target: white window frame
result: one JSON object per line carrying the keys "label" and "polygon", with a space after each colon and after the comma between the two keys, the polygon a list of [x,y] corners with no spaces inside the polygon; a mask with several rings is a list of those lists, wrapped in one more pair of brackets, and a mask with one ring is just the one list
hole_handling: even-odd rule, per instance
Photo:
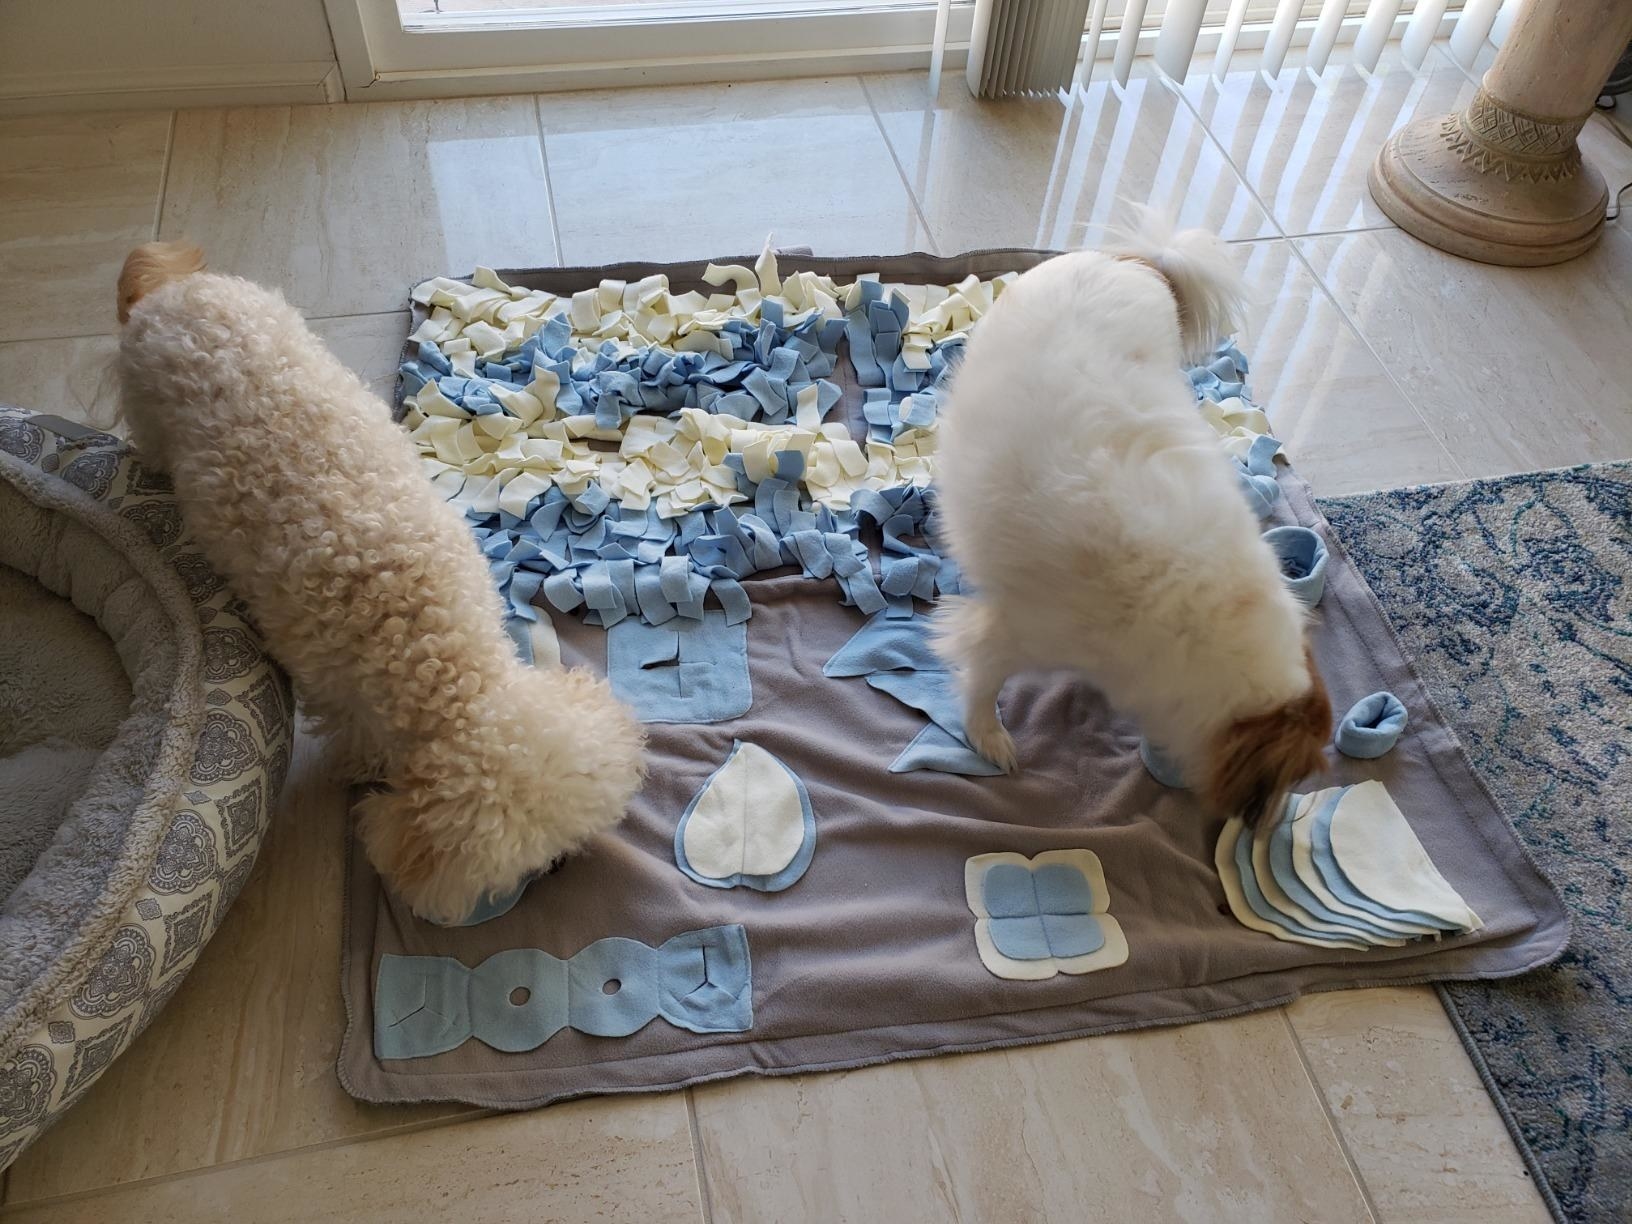
{"label": "white window frame", "polygon": [[[900,0],[847,9],[841,0],[807,0],[803,11],[767,15],[777,0],[708,0],[708,16],[689,15],[681,4],[640,4],[600,10],[590,7],[522,13],[457,14],[438,17],[431,32],[404,30],[393,0],[324,0],[348,101],[547,91],[638,84],[661,84],[922,69],[929,61],[936,11],[936,0]],[[966,55],[974,6],[972,0],[957,0],[950,12],[948,63],[960,63]]]}
{"label": "white window frame", "polygon": [[[846,0],[665,0],[608,8],[593,7],[440,15],[420,30],[404,30],[394,0],[325,0],[347,101],[387,100],[913,70],[930,65],[937,0],[859,0],[865,7],[847,7]],[[950,7],[945,67],[955,71],[966,62],[974,8],[973,0],[954,0]],[[1239,51],[1262,46],[1275,0],[1254,0],[1237,44]],[[1119,39],[1112,36],[1125,0],[1110,0],[1107,27],[1095,58],[1110,58]],[[1197,45],[1198,60],[1217,46],[1218,28],[1205,28]],[[1361,19],[1351,16],[1343,22],[1338,42],[1352,42]],[[1149,27],[1139,33],[1138,52],[1153,52],[1157,31]],[[1438,30],[1441,37],[1452,28],[1461,0],[1453,0]],[[1314,22],[1303,20],[1294,35],[1293,45],[1306,45]],[[1404,12],[1396,19],[1392,37],[1399,37],[1408,21]],[[795,12],[772,12],[786,2],[800,4]]]}

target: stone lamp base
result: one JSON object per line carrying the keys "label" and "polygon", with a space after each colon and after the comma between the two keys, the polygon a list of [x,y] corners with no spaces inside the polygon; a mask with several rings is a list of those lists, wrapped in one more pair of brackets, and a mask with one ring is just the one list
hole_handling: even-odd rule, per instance
{"label": "stone lamp base", "polygon": [[1534,266],[1563,262],[1588,250],[1602,233],[1609,196],[1603,177],[1583,160],[1575,138],[1592,113],[1599,90],[1632,33],[1632,1],[1617,0],[1528,0],[1482,86],[1466,109],[1452,116],[1416,120],[1387,141],[1369,175],[1371,195],[1392,221],[1421,240],[1454,254],[1495,265]]}

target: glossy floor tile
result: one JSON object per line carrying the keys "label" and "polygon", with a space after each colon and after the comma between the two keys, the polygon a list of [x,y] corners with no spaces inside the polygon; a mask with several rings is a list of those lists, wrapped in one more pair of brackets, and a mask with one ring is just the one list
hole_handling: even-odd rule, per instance
{"label": "glossy floor tile", "polygon": [[757,253],[769,233],[779,247],[808,246],[821,255],[861,255],[919,249],[926,243],[922,225],[857,78],[709,85],[542,96],[538,99],[564,264],[585,264],[630,259],[671,260]]}
{"label": "glossy floor tile", "polygon": [[1434,992],[1425,986],[1317,994],[1295,1001],[1286,1011],[1380,1220],[1480,1224],[1545,1224],[1550,1218],[1492,1102]]}
{"label": "glossy floor tile", "polygon": [[1616,100],[1614,106],[1604,112],[1604,118],[1632,139],[1632,95],[1621,95]]}
{"label": "glossy floor tile", "polygon": [[1609,211],[1613,216],[1618,207],[1627,207],[1632,193],[1632,135],[1605,115],[1594,115],[1578,135],[1578,144],[1585,160],[1603,176],[1611,198]]}
{"label": "glossy floor tile", "polygon": [[1274,235],[1276,229],[1186,105],[1168,85],[1144,73],[1124,87],[1095,81],[1071,103],[1048,99],[974,100],[957,73],[944,81],[939,99],[931,106],[924,73],[864,78],[865,86],[942,254],[995,246],[1033,246],[1062,249],[1090,245],[1104,237],[1107,226],[1128,222],[1133,204],[1150,204],[1188,225],[1205,226],[1233,239]]}
{"label": "glossy floor tile", "polygon": [[0,402],[112,430],[118,398],[117,381],[113,366],[119,340],[113,334],[65,339],[0,342]]}
{"label": "glossy floor tile", "polygon": [[488,1224],[536,1224],[541,1221],[653,1224],[701,1224],[703,1217],[684,1098],[672,1095],[659,1098],[611,1098],[427,1129],[367,1142],[295,1153],[276,1159],[231,1165],[192,1176],[147,1183],[94,1198],[41,1203],[5,1212],[7,1224],[89,1224],[90,1220],[132,1224],[300,1224],[402,1224],[406,1221],[455,1221]]}
{"label": "glossy floor tile", "polygon": [[[116,418],[118,391],[114,362],[118,345],[117,335],[105,335],[56,340],[0,342],[0,402],[55,415],[117,433],[125,432]],[[373,315],[349,316],[311,321],[314,332],[383,399],[391,398],[398,362],[409,322],[405,311]]]}
{"label": "glossy floor tile", "polygon": [[1632,457],[1632,408],[1626,389],[1632,382],[1632,304],[1625,291],[1632,278],[1632,236],[1616,224],[1593,251],[1563,266],[1537,269],[1497,268],[1447,256],[1396,230],[1302,240],[1297,245],[1361,336],[1469,477]]}
{"label": "glossy floor tile", "polygon": [[1189,1220],[1258,1222],[1276,1220],[1363,1221],[1371,1218],[1282,1016],[1272,1011],[1200,1025],[785,1080],[744,1080],[694,1089],[700,1143],[714,1221],[855,1221]]}
{"label": "glossy floor tile", "polygon": [[1288,241],[1241,243],[1235,249],[1254,302],[1238,344],[1252,364],[1248,382],[1254,399],[1265,406],[1296,470],[1310,482],[1317,495],[1332,496],[1378,488],[1458,479],[1463,473],[1385,368],[1339,310]]}
{"label": "glossy floor tile", "polygon": [[1221,82],[1209,73],[1193,73],[1185,86],[1185,95],[1286,235],[1339,231],[1387,225],[1388,219],[1371,199],[1365,180],[1379,149],[1391,133],[1416,117],[1441,115],[1456,110],[1472,96],[1475,87],[1454,63],[1434,49],[1421,69],[1407,67],[1395,47],[1389,47],[1376,72],[1366,73],[1349,63],[1348,48],[1339,48],[1331,63],[1318,77],[1298,66],[1296,50],[1281,74],[1271,81],[1257,69],[1257,54],[1240,56]]}
{"label": "glossy floor tile", "polygon": [[123,260],[132,246],[152,239],[162,193],[171,119],[169,111],[113,114],[65,114],[0,119],[0,302],[0,340],[108,333],[115,329],[115,283]]}
{"label": "glossy floor tile", "polygon": [[375,395],[389,402],[393,398],[398,368],[409,328],[409,314],[404,311],[311,320],[309,324],[314,332],[346,366],[361,377]]}
{"label": "glossy floor tile", "polygon": [[165,239],[186,238],[203,245],[212,267],[280,287],[291,302],[311,317],[401,310],[412,282],[436,273],[468,274],[479,262],[506,267],[555,263],[548,194],[531,97],[411,102],[179,111],[161,231]]}

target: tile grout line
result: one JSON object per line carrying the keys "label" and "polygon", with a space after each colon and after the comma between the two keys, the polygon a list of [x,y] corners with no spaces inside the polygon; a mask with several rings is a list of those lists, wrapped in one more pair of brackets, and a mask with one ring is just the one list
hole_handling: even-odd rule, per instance
{"label": "tile grout line", "polygon": [[1264,237],[1288,239],[1279,219],[1265,201],[1260,193],[1237,164],[1235,159],[1189,96],[1182,83],[1163,76],[1158,82],[1177,97],[1180,103],[1192,116],[1200,128],[1206,140],[1212,144],[1238,181],[1264,216],[1269,221],[1274,233]]}
{"label": "tile grout line", "polygon": [[82,333],[0,339],[0,349],[10,346],[40,343],[107,338],[112,340],[118,336],[117,330]]}
{"label": "tile grout line", "polygon": [[168,186],[174,155],[175,141],[179,112],[171,109],[169,116],[159,190],[152,228],[153,241],[159,240],[164,210],[167,199]]}
{"label": "tile grout line", "polygon": [[[941,253],[938,240],[928,222],[923,206],[884,124],[864,77],[858,74],[855,78],[867,103],[871,117],[896,169],[923,232],[931,254],[940,257]],[[932,98],[929,103],[932,111],[938,103]]]}
{"label": "tile grout line", "polygon": [[1288,242],[1308,238],[1344,237],[1355,234],[1376,233],[1394,230],[1399,228],[1391,224],[1372,226],[1359,226],[1349,229],[1290,234],[1268,235],[1222,239],[1226,244],[1232,246],[1245,246],[1259,243],[1284,241]]}
{"label": "tile grout line", "polygon": [[327,322],[408,315],[412,313],[411,308],[399,307],[399,308],[376,311],[351,312],[326,315],[302,315],[303,319],[308,323],[319,322]]}
{"label": "tile grout line", "polygon": [[272,1152],[266,1152],[231,1160],[52,1195],[14,1201],[7,1199],[3,1204],[8,1210],[49,1206],[108,1197],[121,1193],[258,1165],[439,1129],[500,1115],[503,1111],[473,1108],[466,1111],[361,1134],[340,1137]]}
{"label": "tile grout line", "polygon": [[535,125],[546,191],[546,200],[550,215],[550,225],[555,257],[554,262],[556,266],[565,266],[565,254],[561,236],[558,213],[553,191],[553,179],[550,171],[547,147],[541,110],[541,95],[533,95]]}
{"label": "tile grout line", "polygon": [[713,1212],[698,1118],[695,1105],[693,1087],[687,1086],[683,1093],[689,1128],[703,1224],[713,1224]]}
{"label": "tile grout line", "polygon": [[[1182,85],[1173,82],[1170,86],[1194,117],[1248,193],[1266,215],[1293,255],[1303,267],[1365,350],[1373,359],[1450,463],[1453,471],[1462,479],[1468,478],[1466,471],[1411,396],[1337,297],[1335,293],[1306,257],[1300,243],[1302,236],[1286,235],[1280,222],[1241,169]],[[1392,225],[1359,230],[1333,232],[1339,235],[1350,233],[1377,233],[1397,229]]]}
{"label": "tile grout line", "polygon": [[[115,330],[73,333],[0,339],[0,350],[12,346],[40,343],[104,339],[115,339],[119,333]],[[378,318],[408,314],[408,310],[400,308],[375,311],[368,311],[321,315],[302,315],[303,319],[308,323],[340,321],[354,319]]]}
{"label": "tile grout line", "polygon": [[1363,225],[1342,229],[1323,231],[1311,231],[1284,235],[1288,241],[1309,238],[1342,237],[1353,234],[1373,233],[1394,230],[1399,228],[1391,223],[1386,222],[1378,225]]}
{"label": "tile grout line", "polygon": [[1340,1123],[1332,1111],[1323,1086],[1314,1070],[1286,1006],[1276,1008],[1286,1027],[1298,1060],[1304,1071],[1308,1082],[1363,1201],[1366,1210],[1373,1224],[1379,1224],[1383,1219],[1367,1182],[1354,1157]]}

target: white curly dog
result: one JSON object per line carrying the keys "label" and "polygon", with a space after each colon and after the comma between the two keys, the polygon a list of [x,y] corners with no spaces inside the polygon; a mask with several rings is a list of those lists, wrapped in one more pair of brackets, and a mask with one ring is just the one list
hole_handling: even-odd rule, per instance
{"label": "white curly dog", "polygon": [[487,897],[504,895],[621,819],[643,776],[643,731],[603,681],[582,670],[532,669],[517,659],[486,562],[460,513],[441,499],[422,475],[416,451],[380,401],[325,348],[281,295],[234,277],[206,273],[197,248],[155,242],[130,253],[119,283],[121,408],[139,451],[171,474],[186,523],[207,556],[242,598],[321,729],[334,736],[352,776],[385,783],[360,803],[358,833],[370,859],[390,888],[424,918],[458,922]]}

